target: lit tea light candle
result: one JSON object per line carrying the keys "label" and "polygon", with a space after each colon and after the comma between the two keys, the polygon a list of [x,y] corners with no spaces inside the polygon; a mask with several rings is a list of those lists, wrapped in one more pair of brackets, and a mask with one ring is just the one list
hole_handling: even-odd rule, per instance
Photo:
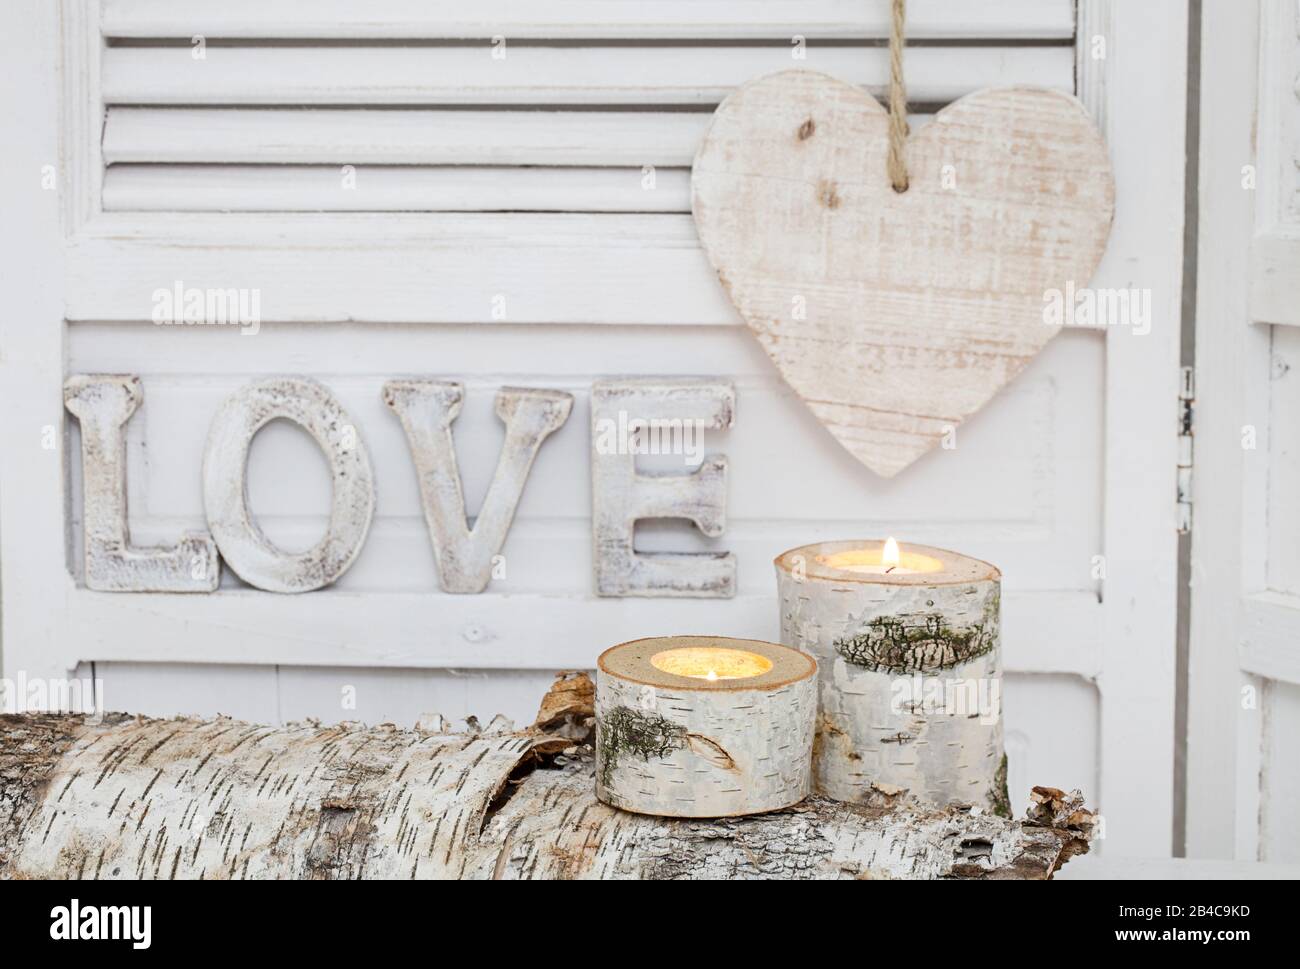
{"label": "lit tea light candle", "polygon": [[831,569],[863,574],[898,575],[900,576],[942,571],[944,565],[940,560],[917,552],[902,552],[894,538],[890,537],[878,548],[871,544],[825,555],[822,562]]}
{"label": "lit tea light candle", "polygon": [[816,662],[806,653],[779,644],[705,636],[678,636],[637,640],[607,649],[597,661],[596,732],[597,797],[610,805],[636,813],[683,817],[737,816],[775,810],[798,803],[809,793],[816,701]]}
{"label": "lit tea light candle", "polygon": [[814,787],[821,792],[846,802],[867,800],[875,784],[906,788],[919,798],[940,804],[971,803],[998,811],[1006,809],[1006,769],[1000,708],[1000,572],[988,563],[950,551],[923,546],[901,546],[892,538],[885,541],[848,541],[821,543],[793,549],[776,558],[783,643],[811,652],[819,662],[819,735],[814,762]]}
{"label": "lit tea light candle", "polygon": [[762,655],[739,649],[711,647],[679,647],[662,651],[650,657],[650,664],[662,672],[712,681],[748,678],[761,675],[771,670],[773,666],[772,661]]}

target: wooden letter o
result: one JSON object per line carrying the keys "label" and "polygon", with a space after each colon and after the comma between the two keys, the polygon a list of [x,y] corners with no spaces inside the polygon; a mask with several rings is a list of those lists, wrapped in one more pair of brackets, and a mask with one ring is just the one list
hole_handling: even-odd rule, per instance
{"label": "wooden letter o", "polygon": [[[223,558],[241,579],[263,590],[284,593],[310,592],[333,583],[350,567],[364,543],[373,516],[375,493],[369,456],[355,425],[329,390],[315,381],[299,378],[273,378],[241,388],[224,402],[212,421],[203,462],[203,495],[209,528]],[[281,418],[293,421],[309,433],[321,447],[331,468],[332,502],[327,532],[315,547],[300,554],[287,553],[270,542],[250,515],[245,488],[248,452],[254,435],[270,421]]]}

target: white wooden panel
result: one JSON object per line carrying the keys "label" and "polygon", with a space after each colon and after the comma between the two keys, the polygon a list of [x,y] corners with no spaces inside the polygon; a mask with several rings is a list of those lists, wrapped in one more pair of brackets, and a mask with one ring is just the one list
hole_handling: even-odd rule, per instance
{"label": "white wooden panel", "polygon": [[[110,213],[70,245],[64,314],[70,320],[149,320],[153,290],[179,280],[201,289],[260,289],[263,320],[285,323],[429,323],[742,325],[699,244],[690,216],[662,215],[448,213],[444,215],[338,213],[326,221],[311,215],[248,213],[237,221],[212,213]],[[496,316],[498,295],[504,296],[504,321]]]}
{"label": "white wooden panel", "polygon": [[[1256,859],[1259,845],[1262,702],[1245,702],[1261,695],[1263,683],[1247,670],[1269,668],[1275,639],[1260,634],[1274,628],[1261,620],[1282,616],[1266,597],[1241,595],[1265,589],[1270,505],[1268,499],[1271,374],[1269,326],[1252,326],[1251,276],[1256,265],[1251,243],[1257,232],[1257,200],[1242,184],[1249,167],[1260,164],[1261,77],[1271,77],[1269,88],[1290,85],[1259,64],[1261,47],[1277,35],[1267,22],[1287,4],[1270,2],[1238,5],[1205,4],[1202,12],[1199,233],[1196,323],[1197,377],[1191,607],[1188,676],[1187,795],[1187,853],[1194,857]],[[1275,179],[1260,168],[1256,195],[1267,196]],[[1247,449],[1243,435],[1249,427],[1256,433],[1256,448]]]}
{"label": "white wooden panel", "polygon": [[[0,90],[6,126],[23,137],[8,138],[0,156],[0,196],[9,230],[0,239],[0,264],[4,265],[6,300],[0,319],[0,404],[6,416],[0,422],[0,591],[4,598],[0,614],[0,639],[7,676],[22,672],[31,679],[65,677],[69,668],[47,648],[58,637],[60,584],[66,575],[63,442],[62,355],[64,334],[60,319],[64,279],[60,268],[63,243],[60,222],[64,202],[56,192],[36,190],[42,168],[59,162],[61,145],[58,125],[63,77],[57,69],[61,19],[55,5],[41,3],[8,8],[0,38],[0,57],[13,77],[23,77],[24,85],[6,84]],[[53,447],[42,447],[41,434],[54,433]]]}
{"label": "white wooden panel", "polygon": [[1261,234],[1268,235],[1289,229],[1300,231],[1300,87],[1296,84],[1300,71],[1300,7],[1292,0],[1263,0],[1259,5],[1260,24],[1259,43],[1256,175],[1256,227]]}
{"label": "white wooden panel", "polygon": [[105,210],[269,212],[291,211],[630,212],[690,213],[690,169],[658,169],[649,184],[640,169],[614,168],[396,167],[351,167],[346,177],[337,166],[115,165],[107,170],[102,193]]}
{"label": "white wooden panel", "polygon": [[1097,745],[1099,714],[1099,697],[1095,685],[1074,677],[1009,674],[1004,676],[1003,705],[1008,772],[1008,787],[1013,813],[1021,817],[1029,803],[1029,790],[1036,785],[1049,785],[1065,790],[1081,789],[1088,804],[1101,806],[1098,799]]}
{"label": "white wooden panel", "polygon": [[[261,664],[396,667],[535,669],[589,668],[607,646],[643,636],[672,635],[671,629],[706,629],[741,638],[772,638],[777,606],[772,595],[742,595],[730,600],[679,600],[666,609],[662,601],[570,595],[441,595],[434,593],[351,594],[333,588],[312,593],[310,601],[252,591],[225,590],[213,595],[182,597],[157,594],[118,595],[71,588],[60,603],[69,638],[52,651],[51,659],[72,668],[90,656],[120,662]],[[1098,671],[1100,606],[1087,593],[1005,593],[1004,598],[1004,647],[1007,670],[1092,676]]]}
{"label": "white wooden panel", "polygon": [[1251,245],[1250,288],[1250,320],[1266,323],[1300,325],[1300,224],[1300,7],[1290,0],[1265,0],[1259,5],[1260,17],[1258,81],[1258,103],[1255,122],[1254,153],[1255,236]]}
{"label": "white wooden panel", "polygon": [[[106,0],[102,20],[103,33],[110,37],[186,38],[198,33],[210,38],[399,39],[444,38],[488,38],[499,34],[512,38],[693,38],[738,37],[786,39],[795,35],[830,39],[888,38],[890,19],[889,0],[662,0],[652,4],[590,0],[482,0],[471,4],[440,0],[315,0],[308,5],[290,0],[226,0],[218,5],[200,0]],[[1071,38],[1074,22],[1071,0],[981,0],[913,0],[908,9],[908,35],[915,39],[952,38]]]}
{"label": "white wooden panel", "polygon": [[367,724],[392,723],[409,729],[426,714],[439,714],[457,729],[472,715],[485,727],[496,714],[504,715],[522,728],[535,720],[541,698],[553,682],[552,670],[503,670],[377,669],[309,667],[280,667],[277,676],[280,723],[313,718],[327,724],[356,720]]}
{"label": "white wooden panel", "polygon": [[[1256,363],[1259,368],[1268,367],[1267,375],[1269,391],[1269,419],[1267,427],[1257,427],[1255,432],[1266,436],[1256,442],[1257,449],[1252,456],[1267,461],[1268,472],[1267,521],[1266,573],[1267,588],[1300,597],[1300,328],[1272,327],[1272,342],[1270,359]],[[1300,276],[1300,261],[1291,267],[1292,276]],[[1295,649],[1300,657],[1299,640]]]}
{"label": "white wooden panel", "polygon": [[107,214],[69,246],[65,316],[83,320],[138,320],[151,318],[153,291],[178,279],[195,288],[259,288],[264,321],[315,322],[354,321],[459,323],[493,322],[497,295],[505,296],[505,323],[584,323],[730,324],[739,322],[698,244],[691,218],[684,215],[498,215],[337,214],[326,221],[310,215],[245,214],[236,222],[221,214]]}
{"label": "white wooden panel", "polygon": [[[64,313],[69,320],[134,321],[151,318],[153,290],[179,279],[196,288],[260,290],[263,321],[298,322],[627,324],[685,326],[742,325],[699,245],[691,218],[683,215],[589,214],[335,214],[325,221],[314,215],[251,213],[234,220],[217,213],[109,213],[69,245]],[[496,316],[498,294],[505,298],[505,320]]]}
{"label": "white wooden panel", "polygon": [[[794,61],[785,47],[511,47],[506,57],[495,61],[485,47],[209,47],[205,60],[194,60],[187,45],[175,47],[109,47],[103,54],[102,93],[107,104],[288,104],[594,104],[713,105],[746,80],[793,66],[828,72],[883,96],[888,84],[888,51],[881,47],[830,47],[809,49],[807,59]],[[1073,91],[1074,53],[1070,47],[916,47],[907,53],[908,96],[912,103],[943,103],[984,87],[1032,84]]]}
{"label": "white wooden panel", "polygon": [[124,712],[149,716],[187,716],[210,717],[224,715],[256,723],[279,724],[276,669],[272,666],[207,664],[196,666],[96,662],[94,675],[103,682],[104,710],[110,712]]}
{"label": "white wooden panel", "polygon": [[[598,375],[666,373],[708,375],[722,362],[738,386],[738,418],[731,432],[707,436],[705,447],[728,454],[737,477],[731,488],[728,535],[708,546],[732,548],[742,557],[741,589],[771,592],[771,556],[813,538],[890,529],[906,539],[953,545],[998,562],[1011,583],[1039,589],[1090,589],[1097,545],[1100,455],[1096,395],[1102,372],[1101,341],[1091,333],[1063,333],[1008,391],[960,432],[957,449],[935,451],[904,486],[880,480],[857,465],[793,399],[763,354],[741,330],[590,329],[346,327],[320,332],[305,342],[298,328],[266,326],[255,337],[218,327],[77,325],[71,331],[69,366],[76,372],[140,372],[146,401],[128,428],[128,491],[132,531],[143,541],[203,522],[196,478],[207,425],[224,396],[256,376],[279,372],[314,373],[327,383],[357,420],[376,469],[378,495],[375,530],[343,586],[355,589],[432,589],[435,583],[409,455],[400,427],[383,406],[378,391],[385,376],[417,372],[465,379],[469,393],[456,430],[471,513],[486,488],[503,432],[491,409],[494,389],[505,383],[567,389],[578,398],[575,416],[542,448],[506,547],[511,591],[563,591],[589,587],[587,393]],[[314,448],[285,426],[273,426],[257,437],[250,472],[251,503],[273,538],[308,544],[323,527],[328,491],[325,476],[303,473],[319,464]],[[569,553],[548,564],[545,551],[554,542]],[[788,473],[793,454],[804,473]]]}
{"label": "white wooden panel", "polygon": [[[1098,532],[1100,442],[1096,395],[1102,372],[1101,343],[1095,334],[1068,332],[961,434],[956,451],[937,451],[903,485],[878,480],[844,453],[787,394],[763,356],[739,329],[527,328],[333,327],[303,341],[300,328],[267,326],[253,338],[219,327],[76,325],[70,330],[69,365],[75,371],[140,371],[146,402],[128,430],[129,502],[133,534],[144,543],[202,523],[197,474],[207,423],[224,395],[255,375],[289,369],[320,375],[356,418],[377,469],[378,519],[358,563],[334,591],[313,594],[310,628],[301,619],[303,600],[226,590],[204,602],[76,594],[77,648],[140,659],[249,655],[291,663],[520,666],[589,664],[599,644],[695,624],[740,635],[771,634],[772,556],[789,546],[820,538],[895,531],[906,539],[948,544],[999,563],[1006,576],[1008,665],[1096,675],[1100,609],[1093,592],[1054,592],[1089,588]],[[726,547],[739,555],[741,600],[700,606],[590,600],[588,447],[584,415],[595,358],[611,373],[709,373],[724,360],[739,389],[736,428],[704,443],[729,455],[734,474],[727,534],[711,543],[674,531],[642,531],[645,547]],[[506,580],[485,597],[440,596],[419,512],[414,478],[399,426],[383,409],[378,392],[385,375],[423,371],[467,379],[469,396],[456,428],[471,511],[482,496],[502,434],[491,412],[492,392],[501,382],[556,387],[578,395],[578,413],[541,451],[506,547]],[[323,527],[328,495],[319,455],[289,427],[273,426],[258,436],[250,463],[250,503],[272,539],[305,546]]]}
{"label": "white wooden panel", "polygon": [[1279,863],[1300,863],[1300,827],[1296,823],[1296,806],[1300,801],[1300,757],[1296,757],[1296,743],[1300,733],[1300,682],[1267,684],[1263,697],[1264,711],[1263,752],[1261,777],[1260,861]]}
{"label": "white wooden panel", "polygon": [[153,291],[178,279],[196,287],[260,289],[263,320],[287,322],[497,322],[495,296],[506,297],[506,323],[699,325],[740,324],[697,241],[691,219],[685,215],[587,214],[337,214],[326,221],[311,215],[247,214],[235,221],[221,214],[108,213],[69,246],[65,314],[71,320],[141,320],[151,315]]}
{"label": "white wooden panel", "polygon": [[112,107],[107,112],[103,146],[105,162],[246,163],[315,163],[415,165],[655,165],[689,167],[712,116],[709,112],[617,111],[578,111],[306,109],[150,108]]}
{"label": "white wooden panel", "polygon": [[[1140,3],[1105,3],[1111,13],[1104,117],[1116,180],[1116,217],[1107,252],[1090,286],[1102,288],[1139,285],[1152,291],[1152,330],[1141,338],[1114,326],[1107,337],[1105,442],[1106,489],[1103,540],[1107,566],[1103,644],[1100,802],[1107,815],[1124,820],[1110,825],[1104,851],[1125,855],[1167,853],[1172,849],[1174,723],[1177,587],[1176,477],[1180,324],[1183,262],[1187,5],[1175,0]],[[1114,38],[1147,38],[1137,51]]]}
{"label": "white wooden panel", "polygon": [[1271,592],[1265,592],[1246,596],[1241,608],[1240,661],[1243,669],[1268,679],[1300,684],[1300,596]]}
{"label": "white wooden panel", "polygon": [[[424,714],[439,713],[454,727],[461,728],[466,717],[475,715],[484,726],[497,714],[503,714],[522,727],[533,722],[540,700],[554,679],[551,670],[486,670],[313,668],[237,665],[97,662],[93,673],[103,684],[104,710],[160,717],[224,715],[256,723],[274,725],[314,718],[326,724],[357,720],[368,724],[391,723],[410,729]],[[77,669],[79,679],[92,676],[90,663]]]}
{"label": "white wooden panel", "polygon": [[1272,233],[1256,238],[1251,245],[1250,288],[1250,318],[1252,322],[1300,326],[1300,274],[1295,270],[1300,264],[1300,231],[1292,229],[1285,233]]}
{"label": "white wooden panel", "polygon": [[[1203,860],[1187,858],[1120,858],[1090,854],[1074,858],[1053,876],[1053,881],[1161,881],[1231,882],[1244,880],[1277,881],[1300,881],[1300,864],[1265,864],[1254,861]],[[1201,890],[1199,886],[1192,891]]]}

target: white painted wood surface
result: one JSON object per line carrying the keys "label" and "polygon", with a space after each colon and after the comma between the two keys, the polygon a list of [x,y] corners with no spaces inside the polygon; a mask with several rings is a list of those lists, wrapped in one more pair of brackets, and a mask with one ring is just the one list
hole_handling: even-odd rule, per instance
{"label": "white painted wood surface", "polygon": [[1295,754],[1295,725],[1300,715],[1300,607],[1295,486],[1300,477],[1296,432],[1300,401],[1292,368],[1299,363],[1294,300],[1300,263],[1275,258],[1300,226],[1294,134],[1300,129],[1300,98],[1293,83],[1300,69],[1300,10],[1289,0],[1265,0],[1236,9],[1206,4],[1203,28],[1199,256],[1197,318],[1196,488],[1192,555],[1193,579],[1189,680],[1187,848],[1193,857],[1294,862],[1300,855],[1300,838],[1293,820],[1300,766]]}
{"label": "white painted wood surface", "polygon": [[[240,4],[217,15],[195,3],[173,7],[129,0],[106,4],[101,27],[108,44],[94,80],[104,100],[104,211],[444,211],[681,212],[680,173],[663,173],[666,191],[648,192],[641,175],[644,166],[688,165],[711,107],[746,79],[784,67],[807,66],[851,77],[880,94],[889,9],[878,0],[825,0],[796,4],[732,0],[660,4],[638,11],[625,5],[553,0],[543,5],[492,3],[468,16],[458,4],[384,2],[359,15],[344,5]],[[1069,3],[1009,1],[974,11],[948,0],[924,1],[910,12],[909,35],[940,46],[916,47],[909,62],[909,87],[916,104],[937,104],[990,85],[1033,83],[1067,91],[1073,87],[1072,18]],[[284,162],[317,165],[622,165],[630,172],[404,170],[360,172],[355,190],[340,191],[334,170],[279,171]],[[646,108],[691,107],[684,114]],[[595,111],[556,110],[584,104]],[[445,110],[470,105],[492,111]]]}
{"label": "white painted wood surface", "polygon": [[[318,0],[306,6],[287,0],[230,0],[217,7],[199,0],[106,0],[102,22],[104,36],[122,38],[185,38],[197,34],[220,38],[387,39],[480,39],[498,36],[545,39],[577,37],[702,39],[721,36],[788,40],[792,35],[832,39],[883,39],[889,36],[890,0],[661,0],[652,6],[607,3],[602,0],[484,0],[470,8],[452,0],[370,0],[362,10],[349,0]],[[1070,39],[1074,34],[1073,12],[1069,0],[1009,0],[973,5],[963,0],[913,0],[908,9],[908,36],[913,39]]]}
{"label": "white painted wood surface", "polygon": [[106,163],[284,164],[639,166],[643,164],[688,167],[712,115],[706,111],[675,112],[658,110],[547,111],[362,108],[343,110],[308,108],[290,111],[262,108],[149,108],[110,105],[106,112],[103,148]]}
{"label": "white painted wood surface", "polygon": [[682,169],[663,169],[651,173],[641,168],[563,168],[455,167],[419,168],[311,166],[186,166],[118,165],[108,170],[104,187],[104,208],[115,211],[202,211],[255,212],[313,211],[544,212],[689,212],[689,175]]}
{"label": "white painted wood surface", "polygon": [[1250,318],[1259,323],[1300,326],[1300,243],[1300,83],[1300,9],[1286,0],[1261,0],[1258,67],[1259,86],[1256,102],[1257,140],[1255,144],[1255,230],[1249,244],[1251,253],[1249,272]]}
{"label": "white painted wood surface", "polygon": [[[1104,502],[1101,543],[1105,571],[1100,752],[1102,771],[1098,801],[1107,817],[1120,820],[1107,829],[1106,851],[1124,855],[1162,853],[1172,848],[1175,635],[1177,555],[1175,510],[1177,447],[1180,324],[1183,257],[1187,5],[1173,0],[1136,4],[1106,0],[1084,0],[1109,9],[1105,84],[1094,89],[1101,101],[1088,105],[1099,115],[1110,149],[1116,177],[1116,217],[1108,247],[1092,285],[1100,288],[1138,285],[1151,290],[1151,329],[1143,337],[1126,327],[1111,326],[1106,336]],[[1080,38],[1080,56],[1092,57],[1090,39]]]}
{"label": "white painted wood surface", "polygon": [[[0,467],[4,669],[56,677],[83,660],[106,680],[107,705],[161,714],[216,705],[258,720],[414,718],[423,712],[529,715],[522,685],[558,666],[589,666],[609,643],[711,623],[719,633],[773,636],[772,554],[803,542],[871,532],[955,547],[1003,567],[1008,766],[1013,790],[1041,781],[1082,789],[1112,823],[1105,852],[1162,844],[1164,782],[1141,772],[1166,754],[1159,645],[1172,635],[1172,609],[1147,594],[1159,573],[1169,487],[1163,457],[1137,444],[1166,434],[1176,404],[1150,382],[1166,363],[1167,330],[1146,338],[1067,331],[962,432],[957,450],[935,452],[894,483],[874,478],[842,451],[786,391],[719,289],[685,212],[577,212],[579,199],[551,213],[105,212],[105,162],[206,165],[373,165],[657,168],[661,192],[693,153],[695,133],[742,65],[791,59],[790,20],[808,21],[804,35],[884,37],[888,5],[879,1],[762,5],[771,18],[751,30],[753,3],[656,5],[661,21],[590,26],[592,4],[516,4],[507,36],[648,40],[628,64],[660,58],[648,89],[696,103],[690,112],[647,101],[592,111],[619,76],[622,47],[578,57],[570,69],[543,55],[550,77],[587,83],[561,96],[585,101],[455,108],[355,101],[348,107],[105,106],[99,56],[132,50],[115,37],[165,37],[188,58],[193,16],[212,38],[319,37],[324,22],[342,39],[484,38],[471,77],[490,77],[490,28],[504,8],[420,3],[349,8],[294,4],[173,5],[120,0],[101,33],[95,2],[24,8],[1,39],[8,65],[31,83],[4,89],[28,135],[2,156],[6,210],[31,228],[3,242],[14,285],[3,333],[3,453],[23,456]],[[203,521],[198,467],[204,429],[222,398],[253,377],[308,372],[333,389],[366,435],[377,477],[376,519],[364,552],[337,585],[302,599],[225,587],[194,612],[171,596],[104,596],[76,585],[78,489],[77,426],[64,427],[59,388],[66,373],[140,373],[147,395],[126,436],[131,527],[137,541],[161,541]],[[737,423],[716,443],[733,463],[727,531],[710,541],[664,526],[638,529],[638,549],[731,552],[737,556],[737,598],[718,602],[592,598],[586,419],[591,383],[600,377],[721,374],[737,384]],[[554,387],[574,393],[577,413],[541,452],[507,541],[508,591],[471,598],[431,592],[437,577],[401,432],[379,397],[383,381],[399,373],[464,381],[468,400],[456,432],[469,511],[476,511],[501,445],[490,394],[504,383]],[[1133,231],[1102,267],[1097,285],[1128,285],[1136,266],[1172,272],[1170,203],[1180,190],[1160,160],[1183,146],[1165,120],[1181,113],[1177,5],[1116,19],[1108,62],[1078,61],[1091,111],[1106,119]],[[978,43],[934,48],[916,60],[921,93],[962,95],[989,81],[1017,80],[1073,89],[1073,13],[1068,2],[913,0],[909,34]],[[303,548],[324,529],[329,483],[315,447],[290,428],[267,427],[250,454],[250,503],[270,537]],[[187,286],[260,288],[264,323],[259,335],[149,325],[150,293],[181,279]],[[802,66],[845,64],[844,73],[879,91],[886,77],[878,49],[815,46]],[[679,69],[661,39],[746,39],[712,71],[703,50]],[[208,43],[208,96],[235,85]],[[499,90],[539,100],[541,89],[503,71]],[[60,193],[29,190],[43,164],[56,165]],[[467,98],[440,73],[427,89]],[[340,706],[345,686],[357,687],[356,710]],[[1104,587],[1094,574],[1098,554],[1111,565]],[[56,428],[54,451],[39,448],[44,427]],[[1102,467],[1130,469],[1108,487]]]}
{"label": "white painted wood surface", "polygon": [[840,78],[805,70],[787,70],[746,83],[719,107],[692,167],[692,209],[700,237],[724,289],[787,383],[845,448],[875,473],[891,477],[948,439],[1059,333],[1066,312],[1049,322],[1047,296],[1055,291],[1073,320],[1073,291],[1087,289],[1109,234],[1114,208],[1114,183],[1107,150],[1085,108],[1070,95],[1030,88],[1005,88],[973,93],[943,108],[929,125],[908,137],[905,154],[910,187],[897,193],[887,173],[889,110]]}
{"label": "white painted wood surface", "polygon": [[[190,45],[106,48],[103,57],[103,97],[107,104],[158,105],[363,105],[500,104],[513,105],[632,104],[713,106],[744,81],[794,64],[788,46],[603,47],[595,43],[575,48],[514,45],[503,58],[493,59],[489,47],[450,46],[432,51],[419,47],[284,46],[210,47],[204,60],[195,61]],[[908,58],[908,96],[916,103],[945,102],[985,87],[1035,83],[1068,90],[1073,84],[1073,51],[1065,46],[980,47],[918,48]],[[811,50],[800,66],[836,74],[879,95],[884,94],[888,54],[884,47],[826,47]]]}

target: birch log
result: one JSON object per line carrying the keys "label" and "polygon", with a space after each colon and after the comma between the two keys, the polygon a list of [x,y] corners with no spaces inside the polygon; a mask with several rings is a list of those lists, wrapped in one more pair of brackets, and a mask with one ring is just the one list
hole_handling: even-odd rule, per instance
{"label": "birch log", "polygon": [[[599,803],[593,795],[593,762],[583,731],[590,718],[558,710],[552,694],[548,730],[443,734],[356,725],[264,727],[228,720],[151,720],[115,715],[96,723],[75,715],[0,716],[0,878],[303,878],[627,879],[644,878],[1047,878],[1072,855],[1087,850],[1093,819],[1072,797],[1041,788],[1030,819],[1018,824],[983,813],[924,809],[901,797],[884,797],[866,808],[813,799],[795,809],[742,819],[706,822],[673,820],[624,813]],[[569,709],[590,712],[590,683],[580,676],[560,682],[571,691]]]}
{"label": "birch log", "polygon": [[859,551],[880,557],[880,542],[827,542],[791,550],[776,559],[783,643],[812,652],[820,667],[820,710],[814,754],[814,787],[823,794],[848,802],[869,798],[879,786],[908,789],[914,796],[933,804],[965,803],[1008,814],[1001,705],[1000,626],[1000,572],[990,564],[936,548],[912,545],[903,563],[918,566],[911,574],[872,574],[834,563]]}
{"label": "birch log", "polygon": [[[608,649],[598,658],[596,713],[596,791],[600,800],[628,811],[664,816],[706,818],[761,813],[795,805],[811,793],[811,759],[817,703],[816,663],[805,653],[776,644],[720,637],[678,636],[637,640]],[[749,666],[728,676],[727,664]]]}

